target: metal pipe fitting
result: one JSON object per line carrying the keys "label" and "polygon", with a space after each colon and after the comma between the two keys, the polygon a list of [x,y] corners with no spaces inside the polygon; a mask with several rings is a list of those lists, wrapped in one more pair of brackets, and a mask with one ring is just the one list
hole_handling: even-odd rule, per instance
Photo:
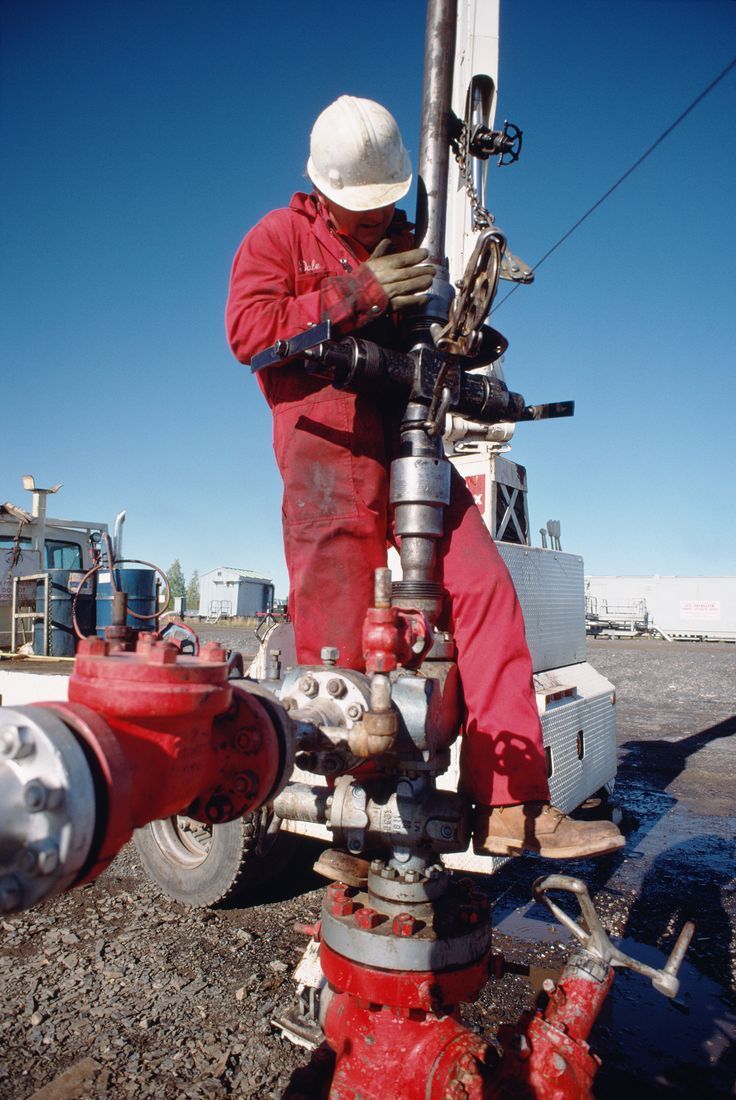
{"label": "metal pipe fitting", "polygon": [[418,174],[417,225],[417,241],[428,249],[430,262],[445,266],[445,235],[451,113],[452,82],[457,16],[457,0],[429,0],[427,14],[425,42],[423,95]]}
{"label": "metal pipe fitting", "polygon": [[80,744],[61,719],[50,711],[40,707],[0,708],[0,912],[11,912],[34,905],[65,890],[78,878],[85,868],[94,837],[98,796],[90,767]]}

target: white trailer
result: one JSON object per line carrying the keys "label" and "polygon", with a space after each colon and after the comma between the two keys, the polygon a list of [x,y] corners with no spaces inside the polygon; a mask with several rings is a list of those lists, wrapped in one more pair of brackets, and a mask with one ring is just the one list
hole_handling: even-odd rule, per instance
{"label": "white trailer", "polygon": [[600,625],[620,617],[621,609],[640,607],[639,618],[645,621],[647,631],[667,638],[715,641],[736,641],[736,576],[707,577],[703,576],[635,576],[609,575],[605,576],[585,576],[585,590],[590,633],[601,633]]}

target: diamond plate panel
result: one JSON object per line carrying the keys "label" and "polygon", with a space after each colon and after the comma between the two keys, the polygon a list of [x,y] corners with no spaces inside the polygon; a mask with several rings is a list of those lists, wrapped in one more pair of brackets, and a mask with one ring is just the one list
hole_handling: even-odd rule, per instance
{"label": "diamond plate panel", "polygon": [[[615,707],[612,703],[613,688],[609,681],[585,662],[568,667],[550,670],[535,678],[539,709],[544,707],[545,692],[552,692],[560,688],[573,689],[573,695],[548,703],[541,717],[544,744],[551,750],[553,771],[549,781],[552,803],[568,813],[614,778],[616,771],[616,742]],[[476,856],[470,847],[466,852],[444,856],[443,861],[449,868],[480,873],[492,873],[504,863],[505,859]],[[438,779],[438,788],[456,789],[459,777],[457,744],[452,747],[452,761],[450,770]],[[578,733],[581,729],[583,734],[583,757],[578,758]]]}
{"label": "diamond plate panel", "polygon": [[523,612],[527,639],[535,672],[556,668],[586,660],[584,573],[582,557],[576,555],[534,547],[497,542],[497,547],[512,577]]}

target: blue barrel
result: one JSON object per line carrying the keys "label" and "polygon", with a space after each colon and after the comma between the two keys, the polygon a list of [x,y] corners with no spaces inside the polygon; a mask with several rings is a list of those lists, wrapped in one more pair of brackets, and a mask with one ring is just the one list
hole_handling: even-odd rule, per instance
{"label": "blue barrel", "polygon": [[[125,592],[128,597],[128,610],[148,617],[142,620],[128,614],[126,624],[137,631],[156,631],[156,621],[153,617],[157,605],[156,574],[155,570],[140,568],[115,568],[114,575],[116,588]],[[110,571],[103,569],[97,576],[96,615],[96,633],[103,638],[105,628],[112,624],[113,596],[114,592]]]}
{"label": "blue barrel", "polygon": [[[62,569],[52,569],[48,572],[48,656],[70,657],[75,655],[77,641],[72,622],[72,604],[84,572]],[[76,600],[76,618],[79,629],[85,636],[91,634],[94,628],[95,605],[92,580],[88,579]],[[43,654],[43,622],[39,621],[34,626],[34,649],[37,654]],[[36,611],[43,612],[44,586],[39,581],[36,598]]]}

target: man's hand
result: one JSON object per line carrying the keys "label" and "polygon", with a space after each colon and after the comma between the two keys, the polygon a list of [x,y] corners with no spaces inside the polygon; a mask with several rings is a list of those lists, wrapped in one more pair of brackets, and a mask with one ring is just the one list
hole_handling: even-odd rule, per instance
{"label": "man's hand", "polygon": [[379,282],[389,299],[389,310],[396,311],[408,306],[421,305],[426,301],[428,296],[425,292],[429,290],[435,273],[434,265],[422,262],[428,257],[428,250],[420,248],[394,254],[387,254],[391,244],[388,239],[384,239],[377,246],[365,264]]}

